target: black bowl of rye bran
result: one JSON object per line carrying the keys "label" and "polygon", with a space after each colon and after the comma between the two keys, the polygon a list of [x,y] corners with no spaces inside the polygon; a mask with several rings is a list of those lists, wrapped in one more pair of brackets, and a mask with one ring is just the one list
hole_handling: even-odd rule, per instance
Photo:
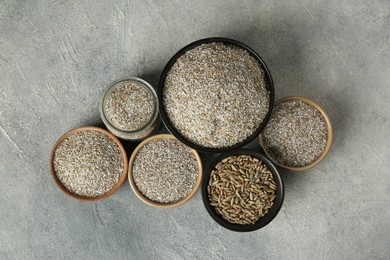
{"label": "black bowl of rye bran", "polygon": [[234,231],[243,232],[253,231],[262,228],[271,222],[277,215],[284,201],[284,187],[282,179],[276,167],[263,155],[255,151],[244,149],[240,149],[224,153],[215,158],[211,164],[205,169],[202,184],[202,196],[204,204],[208,212],[215,221],[223,227]]}
{"label": "black bowl of rye bran", "polygon": [[159,100],[159,113],[167,129],[180,141],[194,149],[205,152],[225,152],[240,148],[255,139],[265,127],[270,117],[274,103],[274,87],[271,75],[264,61],[257,53],[247,46],[237,41],[226,38],[206,38],[192,43],[179,50],[167,63],[161,75],[157,93]]}

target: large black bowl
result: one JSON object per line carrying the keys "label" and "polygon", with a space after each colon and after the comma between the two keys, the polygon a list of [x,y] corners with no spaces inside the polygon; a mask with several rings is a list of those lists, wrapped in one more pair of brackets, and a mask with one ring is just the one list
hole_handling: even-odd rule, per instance
{"label": "large black bowl", "polygon": [[[237,41],[226,38],[208,38],[196,41],[186,46],[177,52],[169,61],[166,65],[161,75],[159,82],[157,93],[159,100],[159,113],[167,129],[178,139],[185,144],[199,151],[208,152],[223,152],[233,150],[241,147],[247,144],[256,138],[265,127],[270,117],[274,104],[274,87],[271,75],[266,65],[262,59],[257,53],[247,46]],[[245,50],[258,61],[265,73],[265,78],[267,90],[269,91],[269,109],[263,121],[251,135],[243,141],[231,146],[223,148],[210,148],[197,145],[188,140],[177,131],[170,121],[163,105],[163,91],[167,74],[175,63],[177,59],[187,51],[196,47],[202,44],[211,43],[216,43],[214,42],[230,45],[234,45]]]}
{"label": "large black bowl", "polygon": [[[257,152],[251,150],[245,149],[238,149],[240,150],[230,151],[222,154],[215,158],[215,159],[205,170],[203,174],[202,187],[202,195],[204,204],[208,212],[215,221],[222,226],[233,231],[244,232],[254,231],[263,227],[270,223],[274,219],[278,213],[283,203],[284,197],[284,189],[283,182],[277,169],[265,156]],[[229,222],[216,213],[214,207],[210,205],[207,188],[212,170],[215,168],[216,164],[225,158],[233,155],[249,155],[257,158],[267,165],[272,174],[277,185],[276,198],[273,205],[270,209],[268,213],[262,217],[254,224],[244,225],[234,224]]]}

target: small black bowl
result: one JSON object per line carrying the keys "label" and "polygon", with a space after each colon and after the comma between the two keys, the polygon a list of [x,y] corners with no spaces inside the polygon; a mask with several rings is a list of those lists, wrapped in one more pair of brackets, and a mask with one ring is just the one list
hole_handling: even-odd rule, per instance
{"label": "small black bowl", "polygon": [[[171,134],[172,134],[179,140],[188,146],[199,151],[219,153],[237,149],[247,144],[259,136],[260,132],[264,129],[270,118],[274,104],[274,87],[271,75],[263,59],[252,49],[240,42],[226,38],[212,37],[214,38],[208,38],[196,41],[184,47],[173,56],[166,65],[161,75],[158,86],[157,94],[159,101],[159,112],[164,124]],[[170,121],[163,105],[163,92],[166,76],[179,57],[180,57],[186,52],[200,45],[209,43],[221,43],[229,45],[233,45],[245,50],[258,61],[265,73],[266,88],[269,92],[269,109],[263,121],[253,133],[243,141],[231,146],[223,148],[213,148],[200,146],[188,140],[177,131]]]}
{"label": "small black bowl", "polygon": [[[215,159],[206,169],[203,174],[202,189],[202,195],[204,204],[208,212],[217,223],[226,228],[234,231],[243,232],[247,232],[256,230],[261,228],[265,226],[269,223],[275,218],[279,211],[283,203],[284,197],[284,189],[283,182],[279,173],[276,167],[263,155],[257,152],[251,150],[245,149],[241,149],[237,150],[231,151],[222,154],[215,158]],[[245,225],[234,224],[229,222],[216,213],[214,207],[210,205],[207,188],[212,170],[215,168],[216,164],[225,158],[230,156],[234,156],[236,155],[247,155],[255,157],[262,161],[269,169],[272,173],[276,183],[277,183],[276,198],[273,205],[267,214],[259,219],[255,224]]]}

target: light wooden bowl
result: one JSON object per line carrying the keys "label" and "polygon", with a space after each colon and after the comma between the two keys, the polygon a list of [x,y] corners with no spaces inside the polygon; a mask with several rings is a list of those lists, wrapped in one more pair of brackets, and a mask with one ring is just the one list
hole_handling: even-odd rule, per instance
{"label": "light wooden bowl", "polygon": [[271,157],[267,151],[264,145],[261,133],[259,136],[259,143],[270,160],[277,165],[285,169],[292,171],[303,171],[312,168],[322,161],[328,152],[330,148],[332,140],[332,129],[330,121],[324,110],[320,106],[314,102],[304,97],[296,96],[288,96],[290,97],[285,97],[276,101],[274,107],[277,107],[279,104],[290,101],[301,101],[315,108],[320,112],[323,117],[327,127],[327,139],[325,148],[317,159],[311,163],[307,165],[299,167],[292,167],[280,164]]}
{"label": "light wooden bowl", "polygon": [[133,168],[133,164],[138,153],[145,145],[157,139],[162,139],[169,138],[177,140],[173,135],[167,134],[158,134],[160,135],[155,135],[148,138],[142,141],[135,149],[130,158],[129,163],[128,177],[130,185],[132,189],[135,194],[141,201],[150,206],[157,208],[173,208],[179,206],[183,204],[192,198],[197,191],[200,186],[202,178],[202,164],[201,159],[199,155],[196,150],[189,148],[192,152],[196,159],[198,163],[198,176],[194,186],[189,194],[181,199],[177,201],[169,203],[160,203],[149,199],[142,194],[138,189],[133,179],[132,172]]}
{"label": "light wooden bowl", "polygon": [[[49,161],[50,166],[51,176],[58,188],[71,197],[80,201],[96,201],[104,199],[108,197],[118,190],[121,185],[122,185],[126,178],[126,174],[128,169],[128,161],[125,149],[120,142],[114,135],[107,131],[101,128],[90,126],[82,127],[70,130],[60,137],[54,145],[51,152],[50,159],[50,163]],[[102,195],[95,197],[86,197],[75,194],[71,192],[67,189],[65,187],[58,178],[55,171],[54,164],[54,160],[55,152],[59,145],[67,138],[77,133],[84,131],[97,131],[104,134],[110,139],[114,141],[118,146],[120,150],[122,157],[124,166],[122,174],[119,180],[113,188]]]}

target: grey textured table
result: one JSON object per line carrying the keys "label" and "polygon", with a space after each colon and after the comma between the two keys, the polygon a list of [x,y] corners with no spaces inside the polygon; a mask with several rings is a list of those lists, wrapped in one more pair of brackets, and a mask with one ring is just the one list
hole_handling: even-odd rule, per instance
{"label": "grey textured table", "polygon": [[[390,1],[311,1],[307,0],[285,1],[115,1],[28,1],[2,0],[0,7],[0,258],[114,259],[217,259],[390,259],[390,253],[390,129]],[[159,210],[148,207],[135,197],[127,182],[112,197],[97,203],[81,203],[67,197],[56,188],[49,175],[48,160],[52,145],[65,131],[78,126],[99,124],[98,99],[106,85],[121,77],[138,76],[149,81],[155,86],[164,65],[175,52],[192,41],[211,36],[229,37],[249,45],[264,58],[274,78],[277,98],[289,95],[302,95],[312,99],[324,107],[333,123],[334,141],[328,156],[315,169],[301,173],[283,172],[286,189],[284,205],[275,220],[263,229],[245,234],[228,231],[218,225],[206,212],[199,192],[186,204],[176,209]]]}

